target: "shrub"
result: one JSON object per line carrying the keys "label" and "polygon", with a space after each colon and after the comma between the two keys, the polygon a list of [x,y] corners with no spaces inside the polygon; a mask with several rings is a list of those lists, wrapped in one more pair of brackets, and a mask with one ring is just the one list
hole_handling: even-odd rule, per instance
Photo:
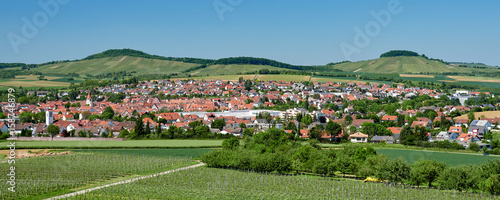
{"label": "shrub", "polygon": [[489,192],[494,195],[499,195],[500,193],[500,176],[497,174],[493,174],[486,180],[485,180],[482,188],[486,191]]}
{"label": "shrub", "polygon": [[6,139],[10,137],[10,134],[8,133],[2,133],[0,130],[0,140],[2,140]]}
{"label": "shrub", "polygon": [[232,138],[227,139],[222,142],[222,145],[223,149],[229,149],[227,150],[235,149],[240,145],[239,143],[239,139],[235,137],[230,137]]}

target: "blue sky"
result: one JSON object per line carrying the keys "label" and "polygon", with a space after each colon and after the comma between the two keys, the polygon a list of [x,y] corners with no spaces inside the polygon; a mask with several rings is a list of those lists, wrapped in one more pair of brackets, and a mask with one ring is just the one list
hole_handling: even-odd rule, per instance
{"label": "blue sky", "polygon": [[[38,63],[56,60],[77,59],[109,49],[130,48],[158,55],[179,57],[218,58],[241,56],[263,57],[298,65],[317,65],[349,59],[355,61],[377,58],[381,53],[395,49],[412,50],[429,57],[443,59],[447,61],[482,62],[491,65],[500,65],[500,24],[498,20],[500,16],[500,1],[488,0],[477,2],[465,1],[397,0],[349,1],[249,0],[152,0],[145,1],[131,0],[31,0],[0,0],[0,62],[13,62]],[[389,10],[389,4],[398,3],[399,13],[390,13],[391,20],[383,27],[370,12],[382,13]],[[356,26],[366,35],[366,25],[372,25],[372,36],[367,36],[370,41],[358,47],[354,41],[357,36]],[[44,10],[38,2],[57,2],[58,11],[51,13]],[[357,49],[355,53],[348,55],[342,51],[341,44],[347,44]],[[25,31],[29,35],[23,34],[23,27],[29,27],[30,23],[37,29],[36,33]],[[214,2],[222,9],[226,12],[217,12]],[[50,10],[54,10],[55,6],[49,6]]]}

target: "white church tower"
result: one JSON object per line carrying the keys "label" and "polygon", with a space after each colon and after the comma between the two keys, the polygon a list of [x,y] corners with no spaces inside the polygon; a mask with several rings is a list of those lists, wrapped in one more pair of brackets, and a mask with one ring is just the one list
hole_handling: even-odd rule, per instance
{"label": "white church tower", "polygon": [[89,107],[93,107],[93,103],[89,92],[88,95],[86,99],[86,105],[91,106]]}
{"label": "white church tower", "polygon": [[46,111],[46,124],[47,126],[51,125],[54,121],[53,111]]}

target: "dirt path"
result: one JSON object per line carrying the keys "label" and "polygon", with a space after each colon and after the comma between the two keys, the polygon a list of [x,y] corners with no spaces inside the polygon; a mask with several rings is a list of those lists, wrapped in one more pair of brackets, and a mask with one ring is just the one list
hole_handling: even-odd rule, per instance
{"label": "dirt path", "polygon": [[175,172],[198,167],[205,165],[205,163],[199,163],[199,164],[167,171],[154,174],[135,178],[123,181],[113,183],[96,187],[83,190],[67,194],[54,197],[46,199],[47,200],[64,199],[75,196],[87,193],[96,190],[112,186],[124,184],[148,178],[151,178],[162,175]]}
{"label": "dirt path", "polygon": [[118,63],[122,61],[126,58],[128,57],[126,56],[122,57],[118,62]]}

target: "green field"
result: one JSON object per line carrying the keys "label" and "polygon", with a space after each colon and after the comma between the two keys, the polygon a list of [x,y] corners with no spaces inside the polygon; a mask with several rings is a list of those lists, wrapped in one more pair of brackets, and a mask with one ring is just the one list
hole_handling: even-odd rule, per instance
{"label": "green field", "polygon": [[183,157],[197,159],[202,155],[213,150],[208,148],[181,148],[177,149],[92,149],[70,150],[73,152],[79,152],[102,153],[117,154],[126,155],[135,155],[148,156],[171,157]]}
{"label": "green field", "polygon": [[[119,148],[203,148],[222,147],[222,140],[127,140],[125,141],[16,141],[16,148],[19,149],[96,149]],[[0,149],[7,149],[8,142],[0,142]]]}
{"label": "green field", "polygon": [[246,81],[248,79],[253,80],[256,75],[251,74],[249,75],[227,75],[209,76],[198,77],[182,78],[179,79],[188,79],[205,80],[223,80],[234,81],[238,81],[239,79],[239,77],[243,77]]}
{"label": "green field", "polygon": [[256,79],[263,81],[288,81],[286,82],[295,81],[299,82],[304,81],[309,81],[311,77],[312,76],[298,75],[258,75],[258,78]]}
{"label": "green field", "polygon": [[234,170],[199,167],[141,180],[127,184],[113,186],[83,194],[69,199],[120,199],[124,198],[131,199],[278,199],[282,200],[289,199],[488,199],[497,197],[479,193],[463,193],[443,190],[413,189],[399,185],[390,185],[379,183],[365,183],[353,180],[301,175],[282,175],[246,172]]}
{"label": "green field", "polygon": [[439,162],[443,162],[451,166],[465,165],[480,164],[486,162],[490,159],[500,159],[500,156],[492,156],[494,155],[484,156],[479,154],[475,154],[444,152],[423,151],[415,150],[393,149],[377,149],[377,154],[384,154],[391,158],[396,158],[401,157],[408,161],[411,164],[415,162],[420,159],[435,160]]}
{"label": "green field", "polygon": [[[9,192],[6,184],[0,190],[0,199],[41,199],[62,194],[119,180],[123,180],[141,175],[161,172],[181,167],[191,165],[197,163],[189,157],[161,157],[146,155],[95,153],[74,153],[69,155],[49,156],[20,159],[16,159],[15,167],[16,177],[16,188],[15,192]],[[0,173],[5,175],[0,177],[1,182],[6,183],[9,178],[6,174],[10,173],[11,164],[4,162],[0,164]]]}
{"label": "green field", "polygon": [[38,80],[38,76],[32,75],[28,75],[30,76],[18,76],[14,79],[0,79],[0,88],[7,88],[14,87],[16,88],[22,86],[23,88],[32,89],[30,88],[37,89],[42,87],[45,88],[56,88],[67,87],[72,83],[79,83],[83,81],[83,79],[78,78],[74,78],[74,80],[68,80],[68,77],[46,76],[43,78],[48,80]]}
{"label": "green field", "polygon": [[239,74],[256,73],[260,70],[263,69],[274,70],[285,71],[289,71],[290,69],[279,68],[265,65],[212,65],[207,67],[190,73],[192,75],[200,76],[198,75],[204,76],[208,75],[213,76],[228,74]]}

